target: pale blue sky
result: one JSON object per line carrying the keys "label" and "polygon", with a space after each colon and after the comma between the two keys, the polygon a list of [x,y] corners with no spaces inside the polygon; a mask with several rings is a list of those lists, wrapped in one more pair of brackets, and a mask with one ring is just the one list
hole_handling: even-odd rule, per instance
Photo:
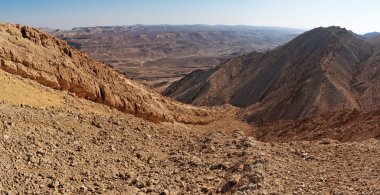
{"label": "pale blue sky", "polygon": [[147,24],[213,24],[271,26],[278,26],[308,29],[320,26],[338,25],[360,33],[375,31],[380,31],[380,0],[374,0],[254,0],[0,0],[0,22],[21,23],[37,27],[68,28],[83,26],[114,25]]}

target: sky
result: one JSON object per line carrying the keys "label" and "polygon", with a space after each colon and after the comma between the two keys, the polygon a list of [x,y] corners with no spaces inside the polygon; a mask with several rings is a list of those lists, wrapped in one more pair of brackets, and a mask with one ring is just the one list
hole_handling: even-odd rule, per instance
{"label": "sky", "polygon": [[380,31],[380,0],[374,0],[0,0],[0,22],[19,23],[36,27],[44,27],[66,29],[77,27],[102,26],[108,25],[157,24],[210,24],[268,26],[274,26],[309,29],[321,26],[329,26],[334,25],[344,27],[358,33]]}

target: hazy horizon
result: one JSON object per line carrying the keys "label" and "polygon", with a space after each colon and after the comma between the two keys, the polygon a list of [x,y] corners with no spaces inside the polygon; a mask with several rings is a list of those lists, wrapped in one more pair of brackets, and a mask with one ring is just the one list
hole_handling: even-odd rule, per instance
{"label": "hazy horizon", "polygon": [[283,26],[265,26],[261,25],[261,26],[238,24],[234,25],[218,24],[163,24],[141,24],[135,23],[137,24],[132,24],[108,25],[104,25],[84,26],[75,26],[71,28],[65,28],[67,29],[59,28],[52,28],[44,26],[32,26],[36,28],[42,28],[40,29],[46,28],[54,30],[72,30],[76,28],[86,28],[105,27],[116,27],[121,26],[119,27],[128,26],[135,26],[139,25],[144,26],[198,26],[196,25],[203,26],[216,27],[220,26],[231,27],[240,27],[238,26],[246,27],[265,28],[276,28],[281,29],[298,30],[304,32],[302,31],[312,30],[310,29],[295,28]]}
{"label": "hazy horizon", "polygon": [[184,0],[180,1],[162,0],[141,0],[137,1],[127,0],[117,0],[99,1],[83,0],[79,1],[71,0],[62,1],[40,0],[31,1],[23,0],[14,0],[3,2],[0,8],[0,22],[19,23],[31,26],[59,29],[71,29],[77,27],[110,26],[118,26],[139,24],[146,25],[192,25],[196,24],[213,25],[236,25],[292,28],[305,30],[317,27],[340,26],[361,34],[369,32],[380,31],[380,25],[376,21],[380,14],[377,10],[380,6],[380,2],[373,0],[364,0],[359,2],[354,0],[337,0],[333,1],[323,0],[318,1],[302,0],[287,1],[283,0],[268,0],[263,2],[248,0]]}

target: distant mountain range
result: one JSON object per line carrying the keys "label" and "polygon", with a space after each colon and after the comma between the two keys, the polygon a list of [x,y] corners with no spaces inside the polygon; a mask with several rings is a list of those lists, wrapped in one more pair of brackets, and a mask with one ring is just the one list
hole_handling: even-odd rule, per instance
{"label": "distant mountain range", "polygon": [[369,32],[371,33],[367,33],[363,35],[363,37],[368,38],[373,38],[379,36],[380,36],[380,33],[378,32]]}
{"label": "distant mountain range", "polygon": [[130,26],[108,26],[75,28],[71,30],[65,31],[56,30],[56,31],[49,30],[49,32],[67,41],[71,45],[89,54],[92,58],[103,61],[111,65],[117,70],[128,76],[155,88],[160,91],[165,88],[174,81],[178,80],[195,69],[205,69],[214,67],[232,56],[247,53],[253,51],[265,51],[286,43],[303,31],[296,29],[273,27],[237,26],[229,26],[219,25],[215,26],[203,25],[134,25]]}

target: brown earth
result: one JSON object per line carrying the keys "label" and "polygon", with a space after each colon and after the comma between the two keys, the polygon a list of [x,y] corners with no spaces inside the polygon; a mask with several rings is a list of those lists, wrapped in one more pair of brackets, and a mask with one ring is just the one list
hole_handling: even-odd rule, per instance
{"label": "brown earth", "polygon": [[284,143],[265,143],[257,141],[252,137],[245,135],[244,131],[250,131],[249,126],[233,118],[227,117],[220,121],[206,125],[190,125],[174,123],[152,123],[109,107],[72,96],[63,91],[57,91],[34,82],[5,72],[0,70],[0,136],[0,193],[5,194],[209,194],[358,194],[380,194],[380,174],[378,154],[380,150],[380,141],[372,139],[360,142],[342,143],[335,141],[304,141]]}
{"label": "brown earth", "polygon": [[196,105],[203,105],[207,106],[229,104],[243,108],[239,114],[252,123],[260,124],[281,119],[297,119],[329,112],[347,109],[362,109],[367,111],[380,104],[380,56],[379,42],[376,38],[366,39],[347,30],[339,27],[330,27],[326,28],[317,28],[302,34],[290,42],[273,50],[263,53],[255,52],[233,58],[221,65],[209,70],[197,70],[168,87],[162,94],[173,98],[179,101]]}
{"label": "brown earth", "polygon": [[0,51],[1,69],[12,74],[16,74],[36,81],[41,84],[58,90],[66,90],[75,94],[76,96],[113,107],[121,111],[155,122],[168,121],[172,122],[195,123],[208,123],[228,113],[221,112],[224,108],[212,110],[206,108],[202,108],[181,104],[170,99],[166,98],[144,86],[128,79],[124,75],[120,74],[105,64],[90,59],[84,54],[69,46],[66,42],[32,28],[20,25],[4,24],[0,24]]}
{"label": "brown earth", "polygon": [[289,41],[302,31],[294,29],[267,27],[239,26],[219,26],[197,25],[155,25],[151,26],[139,25],[134,25],[130,26],[110,26],[98,27],[76,28],[64,31],[58,30],[49,32],[68,41],[69,44],[87,53],[91,58],[108,63],[113,66],[116,70],[157,90],[161,91],[173,82],[180,79],[185,75],[196,69],[206,69],[211,68],[219,64],[229,57],[234,55],[254,51],[262,51],[273,48]]}

